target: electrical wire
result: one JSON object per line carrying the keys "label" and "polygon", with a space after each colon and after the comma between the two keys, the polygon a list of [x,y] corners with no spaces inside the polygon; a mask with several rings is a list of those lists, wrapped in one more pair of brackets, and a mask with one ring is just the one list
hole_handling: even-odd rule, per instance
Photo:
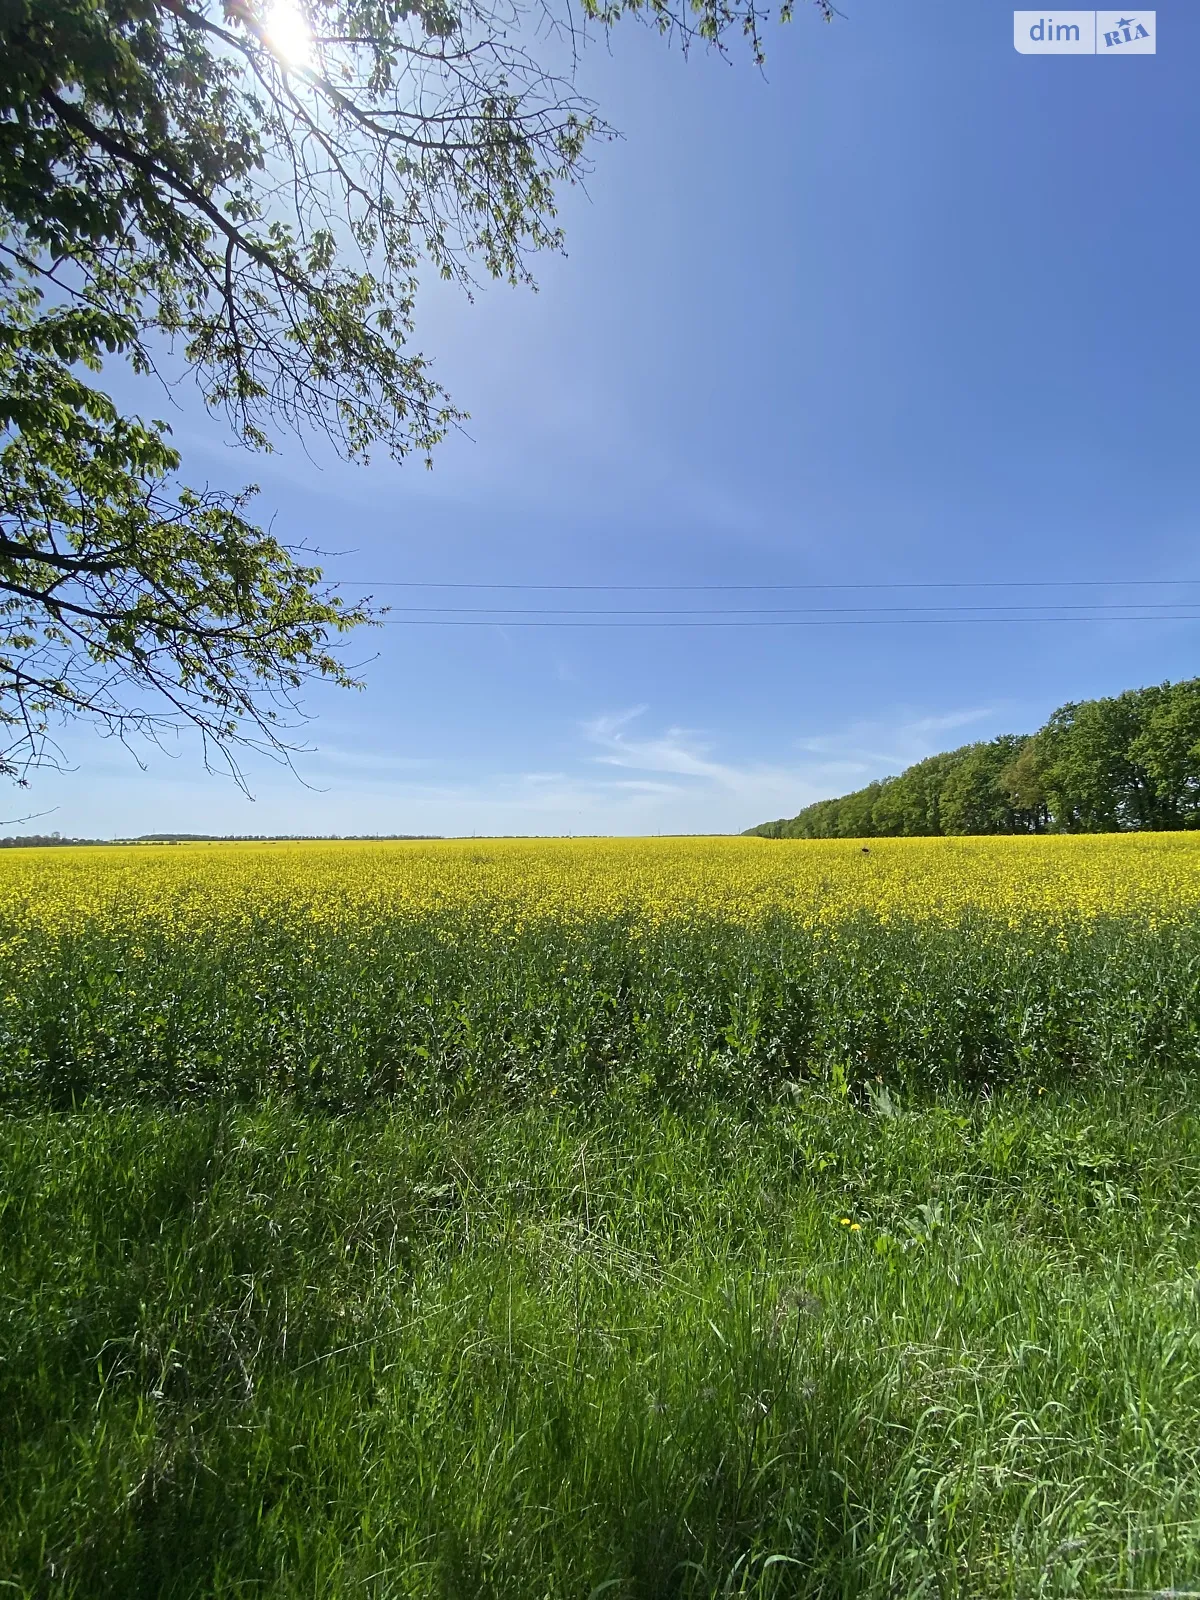
{"label": "electrical wire", "polygon": [[[728,628],[875,626],[986,623],[1200,622],[1200,600],[1176,595],[1165,600],[1129,597],[1118,602],[1056,600],[1043,604],[1014,598],[1002,604],[929,602],[899,605],[864,604],[839,606],[623,606],[601,607],[482,605],[425,605],[398,601],[384,625],[393,627]],[[631,584],[486,582],[470,580],[337,580],[334,586],[346,588],[557,594],[732,594],[871,593],[952,591],[1138,589],[1200,587],[1200,578],[1078,579],[952,580],[734,584]]]}
{"label": "electrical wire", "polygon": [[[1041,612],[1054,610],[1100,612],[1124,611],[1129,607],[1128,602],[1114,604],[1094,603],[1051,605],[965,605],[810,607],[788,608],[753,607],[749,608],[682,608],[671,610],[664,608],[568,608],[437,606],[400,606],[400,610],[420,615],[481,616],[489,620],[532,617],[550,617],[567,620],[579,617],[619,618],[645,616],[657,618],[728,617],[803,617],[823,615],[896,614],[937,611],[958,613]],[[1200,606],[1200,602],[1144,602],[1158,611],[1185,604]]]}
{"label": "electrical wire", "polygon": [[1200,578],[1155,579],[951,580],[824,583],[702,584],[575,584],[492,582],[452,580],[372,580],[346,579],[334,580],[335,586],[377,588],[445,589],[487,591],[606,593],[627,592],[695,593],[710,592],[860,591],[962,589],[1175,587],[1200,586]]}
{"label": "electrical wire", "polygon": [[1128,614],[1093,616],[1003,616],[794,618],[773,620],[666,620],[644,621],[612,619],[597,621],[563,619],[533,621],[502,617],[482,618],[416,617],[383,620],[382,626],[417,628],[613,628],[790,628],[818,627],[966,625],[977,624],[1070,624],[1129,622],[1200,622],[1200,611],[1187,615],[1161,614]]}

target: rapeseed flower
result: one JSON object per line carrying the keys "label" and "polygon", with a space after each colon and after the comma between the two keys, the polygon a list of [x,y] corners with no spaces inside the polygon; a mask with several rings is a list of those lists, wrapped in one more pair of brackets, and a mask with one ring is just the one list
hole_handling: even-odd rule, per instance
{"label": "rapeseed flower", "polygon": [[1069,930],[1102,916],[1135,914],[1161,925],[1200,909],[1200,834],[1160,834],[877,840],[866,858],[855,841],[771,841],[758,838],[535,840],[475,841],[337,842],[106,847],[9,851],[0,860],[0,939],[9,945],[99,920],[111,928],[132,924],[161,935],[197,935],[206,927],[305,920],[319,943],[323,931],[467,910],[481,913],[495,931],[513,934],[547,919],[568,923],[620,917],[636,931],[712,918],[748,925],[779,917],[819,929],[865,914],[882,923],[933,919],[952,923],[980,914],[1017,928],[1029,923],[1067,949]]}

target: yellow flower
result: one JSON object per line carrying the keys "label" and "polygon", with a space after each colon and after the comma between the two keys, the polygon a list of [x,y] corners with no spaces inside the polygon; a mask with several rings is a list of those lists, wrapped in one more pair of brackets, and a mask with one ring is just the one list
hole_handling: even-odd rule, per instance
{"label": "yellow flower", "polygon": [[861,846],[853,841],[772,841],[755,838],[528,840],[489,841],[485,858],[470,840],[113,847],[8,851],[0,862],[0,936],[9,949],[92,921],[114,930],[194,936],[285,914],[324,931],[357,930],[369,950],[374,928],[399,917],[477,908],[500,933],[551,919],[581,923],[598,916],[627,916],[644,930],[712,915],[747,924],[781,912],[803,925],[828,929],[863,911],[886,923],[902,919],[954,922],[975,911],[995,917],[1001,925],[1032,926],[1069,949],[1072,932],[1105,913],[1136,914],[1161,927],[1200,910],[1200,833],[874,840],[869,874],[858,870]]}
{"label": "yellow flower", "polygon": [[854,1232],[861,1231],[861,1224],[854,1222],[850,1224],[849,1231]]}

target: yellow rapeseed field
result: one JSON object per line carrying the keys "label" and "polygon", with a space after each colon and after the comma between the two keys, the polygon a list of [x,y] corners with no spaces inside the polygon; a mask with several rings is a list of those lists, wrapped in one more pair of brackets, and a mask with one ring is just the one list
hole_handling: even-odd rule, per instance
{"label": "yellow rapeseed field", "polygon": [[780,911],[806,924],[831,923],[863,910],[882,918],[955,919],[974,909],[1008,921],[1079,922],[1107,913],[1139,915],[1151,923],[1167,922],[1200,906],[1200,834],[874,840],[867,850],[857,841],[773,841],[756,838],[690,838],[235,844],[9,850],[0,855],[0,938],[61,931],[97,920],[110,928],[148,921],[196,934],[215,923],[227,925],[266,915],[355,924],[438,911],[480,910],[504,925],[627,914],[648,925],[701,914],[747,923]]}

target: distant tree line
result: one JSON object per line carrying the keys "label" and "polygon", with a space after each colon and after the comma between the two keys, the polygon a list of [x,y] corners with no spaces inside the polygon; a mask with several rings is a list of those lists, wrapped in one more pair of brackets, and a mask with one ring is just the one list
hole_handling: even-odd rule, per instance
{"label": "distant tree line", "polygon": [[95,839],[65,837],[58,833],[48,835],[36,834],[0,837],[0,848],[27,847],[48,847],[80,845],[95,845],[107,842]]}
{"label": "distant tree line", "polygon": [[810,805],[793,818],[763,824],[747,832],[771,838],[859,838],[909,836],[1172,830],[1200,827],[1200,682],[1199,678],[1061,706],[1032,736],[1005,735],[934,756],[850,794]]}
{"label": "distant tree line", "polygon": [[169,844],[195,842],[319,842],[326,841],[358,842],[375,841],[382,842],[403,840],[414,841],[439,839],[443,836],[398,834],[338,835],[229,835],[220,836],[201,834],[152,834],[112,840],[66,837],[56,833],[48,835],[36,834],[0,837],[0,848],[20,847],[91,846],[106,844]]}
{"label": "distant tree line", "polygon": [[369,842],[414,841],[439,839],[443,836],[402,834],[381,834],[347,835],[334,834],[318,835],[277,834],[269,835],[215,835],[191,833],[152,833],[112,842],[132,844],[169,844],[199,842]]}

